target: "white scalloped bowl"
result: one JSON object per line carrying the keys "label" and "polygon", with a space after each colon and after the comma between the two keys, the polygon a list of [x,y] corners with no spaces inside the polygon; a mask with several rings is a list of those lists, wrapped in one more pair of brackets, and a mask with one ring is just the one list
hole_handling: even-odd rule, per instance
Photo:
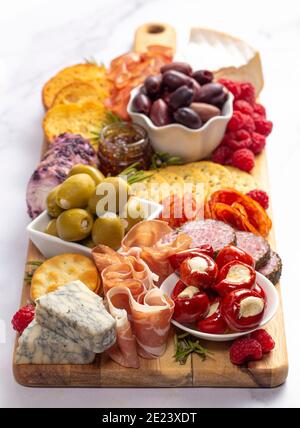
{"label": "white scalloped bowl", "polygon": [[[171,320],[172,324],[173,324],[180,329],[191,334],[196,337],[204,340],[220,342],[231,341],[246,335],[266,325],[275,315],[279,305],[279,299],[277,291],[274,285],[264,276],[258,272],[256,272],[257,278],[257,283],[261,286],[265,293],[267,302],[266,307],[263,318],[260,324],[256,328],[252,329],[242,332],[237,332],[226,334],[210,334],[198,331],[194,329],[189,326],[182,324],[174,320]],[[171,297],[174,288],[176,284],[180,277],[175,273],[173,273],[163,282],[160,288],[166,294]]]}
{"label": "white scalloped bowl", "polygon": [[172,156],[179,156],[185,162],[191,162],[203,159],[209,156],[217,147],[223,139],[227,125],[233,114],[233,96],[230,92],[227,100],[223,107],[221,116],[215,117],[206,122],[205,125],[198,129],[190,129],[180,124],[175,123],[159,127],[155,126],[149,117],[141,113],[134,112],[132,108],[132,102],[135,95],[139,92],[140,86],[131,91],[130,98],[127,109],[129,115],[133,122],[145,128],[148,133],[152,146],[156,152],[168,153]]}

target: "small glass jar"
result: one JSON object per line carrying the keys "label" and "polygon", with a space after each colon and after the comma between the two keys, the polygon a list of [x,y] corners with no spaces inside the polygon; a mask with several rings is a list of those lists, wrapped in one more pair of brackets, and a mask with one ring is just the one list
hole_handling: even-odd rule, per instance
{"label": "small glass jar", "polygon": [[100,169],[105,175],[109,174],[113,176],[117,175],[129,166],[136,162],[140,163],[141,169],[148,169],[150,164],[152,152],[148,135],[145,129],[139,125],[125,122],[116,122],[103,128],[100,138],[98,152],[98,156],[100,163]]}

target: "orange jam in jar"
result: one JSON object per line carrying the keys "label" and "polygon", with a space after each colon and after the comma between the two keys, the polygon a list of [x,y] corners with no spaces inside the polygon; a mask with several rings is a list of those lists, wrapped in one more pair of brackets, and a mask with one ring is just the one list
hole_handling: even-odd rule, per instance
{"label": "orange jam in jar", "polygon": [[98,156],[100,163],[100,170],[106,175],[117,175],[126,168],[136,162],[139,162],[142,169],[148,169],[150,164],[152,152],[148,135],[145,129],[139,125],[125,122],[116,122],[103,128],[100,138],[98,152]]}

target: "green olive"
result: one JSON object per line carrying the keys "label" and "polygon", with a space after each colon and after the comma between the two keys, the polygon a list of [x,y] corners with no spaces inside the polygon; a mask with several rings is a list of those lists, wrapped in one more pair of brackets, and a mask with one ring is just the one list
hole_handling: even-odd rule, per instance
{"label": "green olive", "polygon": [[56,218],[63,212],[63,209],[57,205],[56,200],[57,195],[59,188],[60,190],[61,185],[57,185],[59,186],[54,187],[49,193],[46,200],[47,211],[50,216]]}
{"label": "green olive", "polygon": [[45,233],[50,234],[48,235],[58,236],[57,231],[56,222],[57,224],[57,219],[52,219],[48,224],[45,230]]}
{"label": "green olive", "polygon": [[87,174],[77,174],[66,179],[60,186],[58,190],[56,198],[56,202],[60,207],[64,209],[79,208],[84,208],[87,206],[89,199],[93,193],[95,189],[95,184],[93,179]]}
{"label": "green olive", "polygon": [[130,197],[121,214],[122,219],[124,219],[126,226],[126,232],[130,230],[134,225],[143,220],[146,218],[146,214],[143,209],[142,205],[139,199],[135,197]]}
{"label": "green olive", "polygon": [[95,184],[96,185],[97,185],[102,182],[105,178],[105,176],[96,168],[89,165],[82,164],[78,164],[74,166],[73,166],[68,175],[68,177],[78,174],[82,174],[83,173],[88,175],[94,180]]}
{"label": "green olive", "polygon": [[58,236],[62,239],[68,241],[79,241],[84,239],[88,237],[91,232],[93,225],[93,219],[91,215],[86,211],[82,209],[77,208],[73,208],[63,212],[57,219],[57,223],[56,224]]}
{"label": "green olive", "polygon": [[99,198],[98,202],[101,201],[103,206],[98,207],[97,213],[99,217],[102,213],[106,211],[118,213],[123,209],[128,200],[129,196],[130,187],[126,181],[120,177],[108,177],[103,180],[96,188],[96,193]]}
{"label": "green olive", "polygon": [[96,213],[96,208],[97,204],[101,198],[100,196],[96,195],[96,189],[90,198],[88,202],[88,207],[87,205],[88,212],[89,212],[93,215],[97,214]]}
{"label": "green olive", "polygon": [[124,236],[124,228],[123,224],[121,220],[118,216],[112,217],[106,216],[102,216],[104,217],[97,218],[94,223],[92,231],[92,236],[93,242],[97,245],[101,244],[106,245],[110,247],[115,250],[116,250],[121,246],[121,242]]}

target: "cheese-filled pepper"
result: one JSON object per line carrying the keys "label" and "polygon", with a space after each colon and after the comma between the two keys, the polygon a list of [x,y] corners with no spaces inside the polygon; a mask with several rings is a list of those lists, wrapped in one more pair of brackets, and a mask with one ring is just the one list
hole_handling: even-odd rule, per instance
{"label": "cheese-filled pepper", "polygon": [[210,309],[206,317],[200,320],[197,324],[197,329],[202,332],[212,334],[221,334],[225,333],[228,327],[221,313],[220,308],[221,298],[216,298],[211,304]]}
{"label": "cheese-filled pepper", "polygon": [[180,277],[183,282],[187,285],[205,289],[210,288],[215,282],[218,276],[218,269],[216,264],[214,260],[210,257],[204,254],[198,254],[184,260],[180,266]]}
{"label": "cheese-filled pepper", "polygon": [[208,312],[210,307],[210,303],[208,298],[206,294],[202,293],[197,287],[191,286],[186,286],[180,279],[176,285],[171,296],[175,304],[173,318],[177,321],[181,323],[194,323],[205,317]]}
{"label": "cheese-filled pepper", "polygon": [[252,267],[256,266],[254,260],[251,255],[250,255],[241,249],[237,247],[232,245],[229,245],[225,247],[218,253],[216,260],[219,269],[220,269],[228,263],[234,261],[239,261]]}
{"label": "cheese-filled pepper", "polygon": [[238,261],[233,261],[223,266],[219,272],[216,285],[215,284],[214,289],[220,296],[225,296],[232,291],[239,289],[250,289],[254,286],[256,279],[256,273],[254,269],[250,266]]}
{"label": "cheese-filled pepper", "polygon": [[262,320],[266,304],[266,301],[256,291],[245,289],[239,289],[231,292],[222,300],[220,310],[221,308],[221,314],[228,325],[233,331],[243,331],[257,327]]}
{"label": "cheese-filled pepper", "polygon": [[179,271],[180,266],[183,261],[187,258],[197,256],[202,254],[206,254],[212,258],[214,253],[212,246],[208,244],[204,244],[200,246],[195,248],[194,248],[182,251],[179,252],[171,255],[168,259],[172,267],[175,271]]}

